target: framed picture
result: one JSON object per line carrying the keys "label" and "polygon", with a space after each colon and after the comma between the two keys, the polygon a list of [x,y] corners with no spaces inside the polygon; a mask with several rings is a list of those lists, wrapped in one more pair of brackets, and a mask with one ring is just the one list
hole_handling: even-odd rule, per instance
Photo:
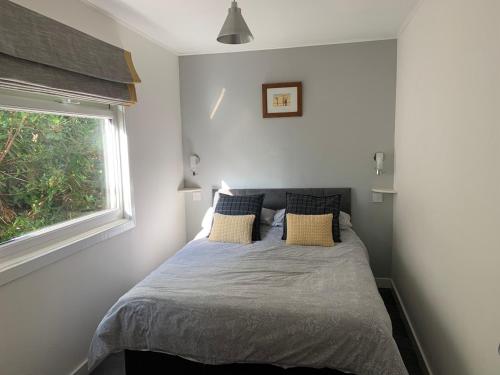
{"label": "framed picture", "polygon": [[264,118],[282,117],[295,117],[302,116],[302,82],[289,82],[285,83],[262,84],[262,93],[263,115]]}

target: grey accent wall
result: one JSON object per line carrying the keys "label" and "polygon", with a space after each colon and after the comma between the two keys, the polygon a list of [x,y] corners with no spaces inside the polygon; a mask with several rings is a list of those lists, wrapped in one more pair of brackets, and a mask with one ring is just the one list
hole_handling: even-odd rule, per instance
{"label": "grey accent wall", "polygon": [[[388,196],[382,204],[371,203],[370,189],[374,186],[392,186],[393,174],[394,130],[397,44],[395,40],[382,41],[240,53],[180,57],[181,104],[183,131],[184,173],[186,184],[197,185],[203,188],[201,201],[194,201],[190,193],[186,198],[187,239],[192,239],[198,231],[204,213],[211,203],[211,188],[224,182],[232,188],[336,187],[353,187],[352,206],[354,228],[368,247],[375,276],[390,276],[392,237],[392,198]],[[303,81],[303,117],[274,119],[263,119],[261,104],[261,85],[269,82]],[[386,174],[379,177],[375,175],[373,155],[377,150],[387,153]],[[193,177],[189,169],[189,156],[192,152],[200,155],[199,175]],[[223,89],[225,94],[213,120],[210,115]]]}

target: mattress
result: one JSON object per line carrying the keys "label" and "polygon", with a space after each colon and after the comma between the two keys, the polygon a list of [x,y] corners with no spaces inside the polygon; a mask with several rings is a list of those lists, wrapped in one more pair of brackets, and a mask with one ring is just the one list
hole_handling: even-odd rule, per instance
{"label": "mattress", "polygon": [[262,227],[262,240],[248,245],[213,243],[200,235],[118,300],[107,313],[96,330],[89,352],[89,366],[91,370],[110,354],[124,349],[160,352],[207,364],[250,363],[263,363],[286,367],[330,368],[360,375],[407,375],[406,370],[392,335],[391,321],[376,287],[365,246],[352,229],[342,230],[342,242],[330,248],[299,246],[288,246],[281,240],[282,228]]}

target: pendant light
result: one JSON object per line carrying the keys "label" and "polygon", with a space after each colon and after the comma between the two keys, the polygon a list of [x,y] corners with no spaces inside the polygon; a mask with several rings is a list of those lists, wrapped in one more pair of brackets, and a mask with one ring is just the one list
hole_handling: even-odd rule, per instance
{"label": "pendant light", "polygon": [[233,0],[231,4],[231,8],[228,9],[228,14],[226,19],[217,38],[218,42],[226,44],[242,44],[246,43],[251,42],[254,38],[245,21],[241,13],[241,9],[237,6],[237,2]]}

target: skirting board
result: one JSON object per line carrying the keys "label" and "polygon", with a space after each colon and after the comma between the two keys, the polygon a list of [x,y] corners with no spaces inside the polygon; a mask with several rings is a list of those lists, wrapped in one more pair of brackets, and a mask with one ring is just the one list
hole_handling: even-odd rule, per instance
{"label": "skirting board", "polygon": [[397,288],[393,280],[389,279],[391,283],[393,292],[396,297],[396,300],[404,316],[403,320],[409,330],[411,335],[411,339],[418,350],[418,358],[422,369],[425,375],[434,375],[429,364],[429,362],[426,356],[414,327],[410,319],[404,304]]}
{"label": "skirting board", "polygon": [[376,278],[376,284],[378,288],[385,289],[393,289],[393,284],[391,279],[389,278]]}
{"label": "skirting board", "polygon": [[[426,375],[434,375],[429,365],[429,363],[426,357],[412,323],[408,316],[407,311],[403,303],[400,295],[396,286],[391,278],[376,278],[376,283],[378,288],[388,289],[392,289],[396,298],[398,304],[404,316],[404,321],[410,331],[412,340],[418,349],[418,356],[423,368],[423,371],[427,373]],[[87,360],[84,360],[70,375],[88,375]]]}
{"label": "skirting board", "polygon": [[77,368],[70,373],[70,375],[87,375],[89,374],[87,365],[88,363],[88,362],[86,358]]}

